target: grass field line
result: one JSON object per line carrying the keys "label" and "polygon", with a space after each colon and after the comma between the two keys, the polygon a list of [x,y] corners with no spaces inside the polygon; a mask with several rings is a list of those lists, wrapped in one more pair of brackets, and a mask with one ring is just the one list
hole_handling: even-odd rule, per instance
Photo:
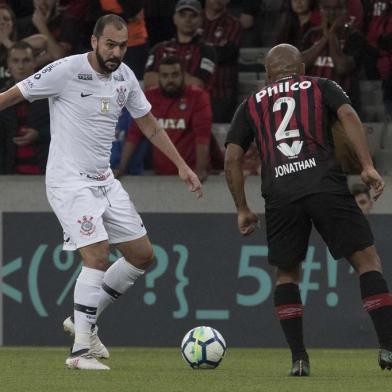
{"label": "grass field line", "polygon": [[309,353],[311,358],[311,378],[293,378],[287,376],[290,365],[290,357],[287,350],[255,348],[251,349],[229,348],[221,366],[214,370],[193,370],[182,360],[179,348],[147,348],[117,347],[110,349],[111,358],[104,362],[112,368],[106,372],[69,370],[63,366],[69,349],[61,347],[0,347],[0,392],[36,392],[57,391],[78,392],[91,391],[120,392],[124,391],[147,392],[181,392],[191,390],[202,390],[208,392],[222,391],[249,392],[300,392],[352,392],[392,391],[392,372],[381,371],[377,363],[377,350],[310,349]]}

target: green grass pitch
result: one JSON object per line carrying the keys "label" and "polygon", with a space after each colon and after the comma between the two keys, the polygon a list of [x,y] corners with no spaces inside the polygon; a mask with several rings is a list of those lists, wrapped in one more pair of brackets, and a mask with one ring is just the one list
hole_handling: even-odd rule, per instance
{"label": "green grass pitch", "polygon": [[288,351],[279,349],[229,349],[220,367],[213,370],[193,370],[183,361],[178,348],[114,348],[110,349],[111,359],[105,362],[111,367],[111,371],[87,371],[69,370],[64,367],[64,361],[68,350],[64,348],[4,347],[0,349],[0,392],[39,392],[55,391],[78,392],[90,391],[120,392],[124,391],[141,392],[171,392],[198,391],[213,392],[217,391],[254,392],[258,391],[273,392],[305,392],[392,391],[392,372],[381,371],[377,363],[377,350],[339,350],[313,349],[309,350],[311,358],[311,378],[294,378],[286,376],[290,366]]}

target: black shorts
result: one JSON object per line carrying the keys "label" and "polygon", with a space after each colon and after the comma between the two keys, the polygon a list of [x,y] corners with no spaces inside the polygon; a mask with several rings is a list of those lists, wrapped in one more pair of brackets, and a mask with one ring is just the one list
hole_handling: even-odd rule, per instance
{"label": "black shorts", "polygon": [[362,212],[357,205],[353,196],[349,194],[335,194],[321,193],[307,196],[287,205],[276,208],[266,208],[266,221],[269,252],[268,260],[271,265],[282,267],[289,267],[294,266],[303,261],[306,256],[311,229],[313,224],[327,245],[332,255],[336,259],[350,256],[355,252],[366,248],[374,244],[374,239],[368,222]]}

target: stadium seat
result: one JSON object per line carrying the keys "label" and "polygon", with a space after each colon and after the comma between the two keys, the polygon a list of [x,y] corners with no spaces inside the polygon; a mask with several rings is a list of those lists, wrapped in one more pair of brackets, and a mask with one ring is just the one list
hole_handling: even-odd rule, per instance
{"label": "stadium seat", "polygon": [[224,151],[225,149],[224,143],[226,138],[226,136],[230,126],[230,123],[213,123],[212,126],[212,132],[221,150]]}
{"label": "stadium seat", "polygon": [[[380,123],[384,122],[386,118],[386,114],[384,105],[382,103],[380,104],[374,104],[369,100],[365,101],[362,101],[361,110],[360,114],[362,121],[369,122],[380,122]],[[370,103],[372,103],[371,105],[365,104],[365,102]]]}
{"label": "stadium seat", "polygon": [[260,90],[260,88],[264,87],[265,83],[263,80],[240,80],[239,83],[239,94],[241,95],[250,94],[256,91]]}
{"label": "stadium seat", "polygon": [[366,131],[369,147],[370,152],[373,157],[378,151],[381,147],[381,142],[384,125],[383,123],[369,123],[369,122],[364,124]]}
{"label": "stadium seat", "polygon": [[266,78],[266,73],[264,72],[239,72],[239,81],[259,80],[260,80],[264,81]]}
{"label": "stadium seat", "polygon": [[383,175],[392,175],[392,149],[380,149],[374,158],[376,169]]}
{"label": "stadium seat", "polygon": [[370,122],[381,122],[385,121],[385,108],[383,102],[382,86],[380,80],[360,80],[360,91],[361,113],[361,117],[363,121]]}
{"label": "stadium seat", "polygon": [[385,126],[383,130],[381,144],[381,148],[386,149],[392,149],[392,121],[389,121],[389,122],[385,124]]}
{"label": "stadium seat", "polygon": [[238,62],[240,71],[253,72],[265,72],[264,60],[269,48],[257,47],[258,48],[244,47],[245,48],[240,48],[240,52]]}

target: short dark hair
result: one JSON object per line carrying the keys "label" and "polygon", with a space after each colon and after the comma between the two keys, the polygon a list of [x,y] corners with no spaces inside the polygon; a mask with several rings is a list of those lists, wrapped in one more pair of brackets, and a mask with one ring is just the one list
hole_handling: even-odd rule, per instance
{"label": "short dark hair", "polygon": [[163,57],[159,64],[159,66],[162,65],[169,65],[180,64],[181,70],[183,70],[183,61],[180,57],[176,56],[165,56],[167,57]]}
{"label": "short dark hair", "polygon": [[32,46],[32,45],[25,41],[21,40],[14,43],[8,50],[8,57],[12,50],[23,50],[30,49],[32,52],[34,57],[34,49]]}
{"label": "short dark hair", "polygon": [[112,25],[118,29],[120,31],[123,27],[127,28],[127,24],[125,20],[121,17],[115,14],[106,14],[108,15],[101,16],[97,21],[95,25],[93,30],[93,34],[97,39],[101,37],[103,33],[104,28],[108,25]]}
{"label": "short dark hair", "polygon": [[360,183],[356,183],[352,185],[350,190],[352,195],[355,196],[362,194],[366,194],[369,198],[371,197],[369,188],[366,184]]}

